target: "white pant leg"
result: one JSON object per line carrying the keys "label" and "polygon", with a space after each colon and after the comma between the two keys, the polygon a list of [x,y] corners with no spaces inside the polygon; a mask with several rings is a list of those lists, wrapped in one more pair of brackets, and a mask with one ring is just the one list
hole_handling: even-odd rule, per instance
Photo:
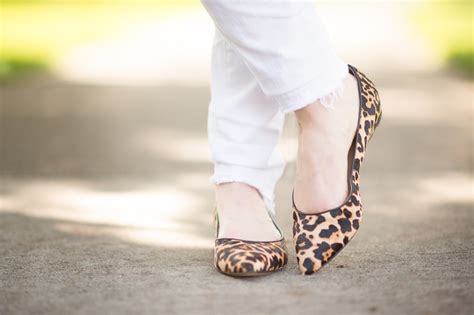
{"label": "white pant leg", "polygon": [[274,212],[274,188],[283,171],[285,164],[284,160],[277,147],[284,120],[284,116],[275,105],[272,99],[264,94],[254,76],[249,70],[242,59],[229,45],[220,31],[216,29],[212,55],[211,74],[211,100],[209,108],[208,127],[209,140],[212,158],[215,166],[214,174],[211,178],[211,182],[215,184],[230,182],[243,182],[257,188],[262,196],[269,211]]}
{"label": "white pant leg", "polygon": [[273,98],[276,106],[283,112],[289,112],[303,107],[337,90],[348,73],[347,64],[341,61],[333,51],[326,34],[315,11],[315,7],[313,1],[293,0],[202,0],[202,2],[227,41],[240,55],[258,82],[265,95]]}
{"label": "white pant leg", "polygon": [[218,0],[202,0],[218,29],[214,45],[212,63],[211,96],[208,125],[210,146],[215,167],[215,171],[211,181],[215,184],[236,181],[246,183],[257,188],[262,195],[269,210],[273,210],[274,187],[284,168],[284,162],[277,146],[283,123],[283,114],[301,108],[314,101],[335,92],[341,84],[348,72],[347,65],[338,58],[333,51],[314,9],[313,3],[300,1]]}

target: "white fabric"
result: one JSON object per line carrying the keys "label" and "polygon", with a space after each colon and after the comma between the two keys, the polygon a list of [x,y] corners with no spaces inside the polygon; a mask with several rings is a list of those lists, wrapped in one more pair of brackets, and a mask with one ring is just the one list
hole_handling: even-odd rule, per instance
{"label": "white fabric", "polygon": [[202,0],[203,4],[214,21],[216,26],[211,65],[211,100],[209,110],[208,128],[210,148],[215,167],[211,182],[215,184],[238,181],[246,183],[257,188],[264,199],[269,210],[274,211],[274,188],[284,169],[285,162],[277,148],[277,144],[282,130],[285,114],[303,107],[338,90],[348,72],[347,65],[337,57],[332,49],[317,15],[312,2],[298,1],[262,1]]}

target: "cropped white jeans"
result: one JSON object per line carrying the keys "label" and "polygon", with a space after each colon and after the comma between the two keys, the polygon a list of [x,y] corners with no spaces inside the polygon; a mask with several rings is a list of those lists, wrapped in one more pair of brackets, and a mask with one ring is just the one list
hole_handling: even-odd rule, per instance
{"label": "cropped white jeans", "polygon": [[216,25],[216,29],[211,62],[211,97],[208,120],[208,130],[211,155],[215,168],[210,183],[242,182],[254,187],[259,191],[269,211],[274,212],[274,190],[276,183],[283,173],[285,162],[277,146],[283,126],[285,114],[301,108],[317,100],[331,95],[338,90],[349,71],[346,65],[333,51],[311,1],[201,0]]}

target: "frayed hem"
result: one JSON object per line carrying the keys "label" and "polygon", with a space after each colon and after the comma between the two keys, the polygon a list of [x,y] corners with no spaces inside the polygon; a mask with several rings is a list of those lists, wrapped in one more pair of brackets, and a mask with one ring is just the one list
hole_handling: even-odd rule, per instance
{"label": "frayed hem", "polygon": [[348,64],[343,64],[338,75],[334,78],[330,80],[330,85],[326,81],[323,87],[320,79],[314,80],[295,90],[282,95],[274,96],[275,101],[279,104],[281,112],[285,114],[305,107],[319,100],[325,108],[333,108],[335,101],[343,94],[344,80],[349,75]]}
{"label": "frayed hem", "polygon": [[344,83],[346,77],[344,77],[337,88],[329,93],[329,94],[323,96],[316,100],[321,103],[321,105],[327,109],[333,109],[335,108],[334,103],[335,105],[336,101],[342,97],[345,88]]}

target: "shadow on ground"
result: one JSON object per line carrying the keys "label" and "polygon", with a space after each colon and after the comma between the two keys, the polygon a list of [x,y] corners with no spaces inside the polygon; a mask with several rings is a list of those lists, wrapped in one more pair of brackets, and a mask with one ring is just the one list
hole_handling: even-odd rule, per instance
{"label": "shadow on ground", "polygon": [[[233,279],[218,273],[211,267],[212,249],[172,248],[142,245],[125,241],[103,232],[110,228],[121,229],[114,227],[40,218],[5,212],[0,214],[2,253],[2,292],[1,297],[2,313],[9,314],[34,313],[38,314],[83,313],[212,314],[231,313],[264,314],[268,313],[283,314],[327,311],[334,308],[334,300],[338,301],[338,313],[357,314],[371,313],[452,314],[467,313],[470,302],[472,277],[466,277],[470,272],[469,254],[466,250],[465,235],[455,235],[446,228],[427,233],[418,232],[437,226],[442,226],[454,205],[442,205],[437,219],[430,222],[394,222],[407,224],[402,232],[373,227],[376,223],[395,221],[377,214],[371,216],[351,248],[317,275],[309,277],[299,276],[293,259],[287,270],[269,277],[252,279]],[[466,205],[456,205],[456,212],[462,216],[469,210]],[[459,229],[469,228],[466,221],[455,220]]]}

